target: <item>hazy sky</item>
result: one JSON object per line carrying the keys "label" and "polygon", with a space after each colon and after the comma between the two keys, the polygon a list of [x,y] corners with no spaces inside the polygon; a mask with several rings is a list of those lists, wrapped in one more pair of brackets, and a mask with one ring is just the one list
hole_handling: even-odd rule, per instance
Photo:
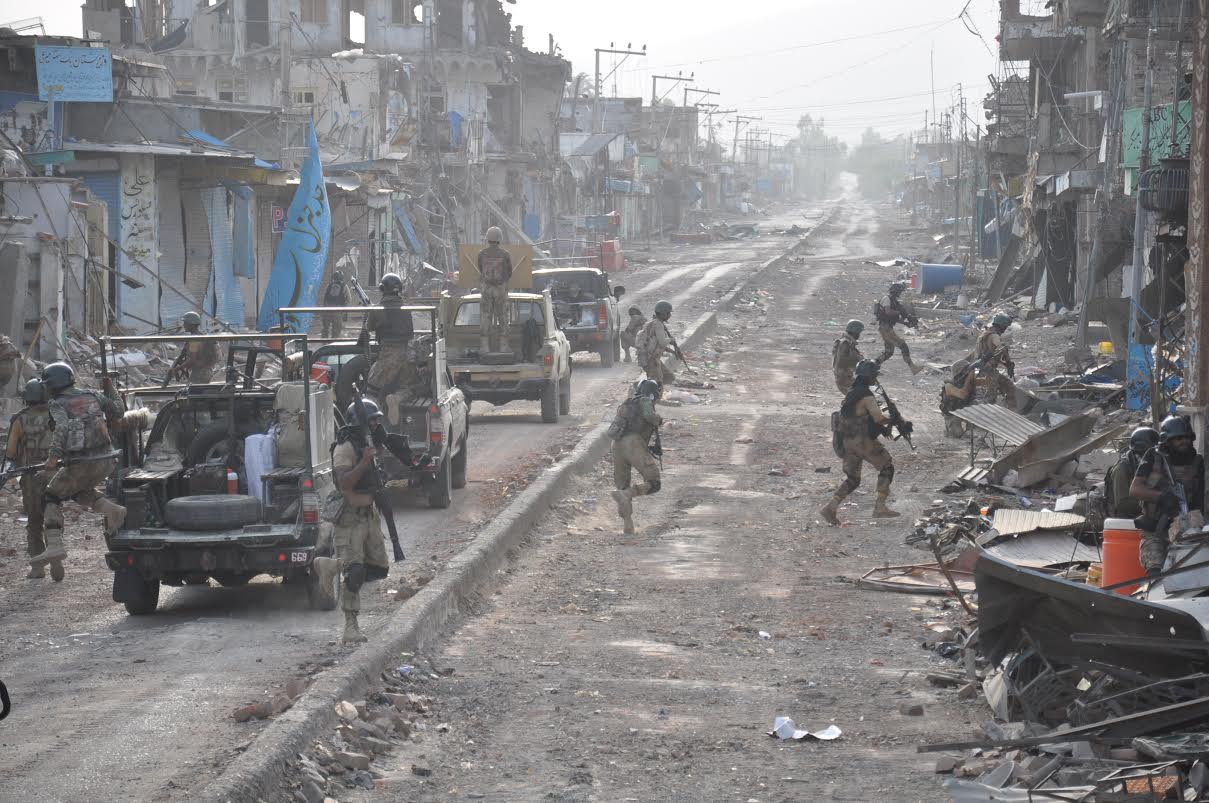
{"label": "hazy sky", "polygon": [[[791,135],[802,112],[824,118],[833,134],[853,142],[868,125],[890,135],[922,127],[924,111],[932,108],[930,54],[935,54],[935,105],[940,112],[954,104],[958,82],[966,87],[968,115],[975,121],[982,121],[981,99],[988,89],[987,74],[997,74],[1000,66],[990,53],[996,46],[998,0],[969,0],[969,15],[982,40],[956,19],[967,0],[751,0],[744,2],[713,0],[521,0],[505,6],[524,29],[529,49],[545,51],[550,33],[576,72],[594,73],[594,47],[647,47],[647,57],[628,57],[604,86],[608,95],[615,85],[619,95],[651,97],[651,75],[696,74],[692,87],[722,92],[719,97],[690,96],[690,100],[713,101],[742,114],[765,118],[752,125]],[[14,0],[0,0],[0,24],[39,11],[50,33],[80,35],[80,0],[44,0],[36,5]],[[660,80],[659,92],[682,102],[683,86]],[[602,56],[602,75],[611,71],[620,57]],[[728,141],[734,128],[729,116],[717,136]]]}

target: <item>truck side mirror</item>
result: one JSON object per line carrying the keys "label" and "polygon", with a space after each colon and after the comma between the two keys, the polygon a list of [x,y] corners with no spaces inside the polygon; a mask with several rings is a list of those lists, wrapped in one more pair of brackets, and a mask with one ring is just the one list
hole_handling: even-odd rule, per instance
{"label": "truck side mirror", "polygon": [[615,299],[619,300],[624,295],[626,291],[623,286],[616,286],[613,290],[613,294]]}

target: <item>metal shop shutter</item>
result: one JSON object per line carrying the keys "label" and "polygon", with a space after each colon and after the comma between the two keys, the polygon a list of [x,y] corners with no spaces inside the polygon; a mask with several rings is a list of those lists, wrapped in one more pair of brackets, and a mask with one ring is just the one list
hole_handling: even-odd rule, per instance
{"label": "metal shop shutter", "polygon": [[108,208],[107,219],[107,236],[114,242],[119,242],[121,213],[120,202],[120,171],[106,171],[94,173],[78,174],[83,183],[96,198],[105,202]]}

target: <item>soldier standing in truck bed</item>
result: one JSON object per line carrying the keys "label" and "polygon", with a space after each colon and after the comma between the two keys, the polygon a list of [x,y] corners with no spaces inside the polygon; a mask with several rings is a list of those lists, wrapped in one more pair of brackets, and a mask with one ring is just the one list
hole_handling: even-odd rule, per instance
{"label": "soldier standing in truck bed", "polygon": [[493,225],[486,232],[488,247],[478,254],[477,267],[480,277],[480,352],[493,353],[501,349],[501,343],[506,344],[508,320],[508,285],[514,271],[510,255],[500,245],[502,241],[502,231]]}
{"label": "soldier standing in truck bed", "polygon": [[377,355],[366,379],[366,392],[380,403],[385,403],[384,395],[404,383],[409,383],[414,373],[407,352],[407,346],[414,333],[414,326],[411,313],[402,309],[403,282],[397,274],[389,273],[382,276],[379,286],[382,295],[380,303],[382,310],[371,310],[366,319],[358,342],[361,347],[368,348],[370,332],[375,334],[378,346]]}

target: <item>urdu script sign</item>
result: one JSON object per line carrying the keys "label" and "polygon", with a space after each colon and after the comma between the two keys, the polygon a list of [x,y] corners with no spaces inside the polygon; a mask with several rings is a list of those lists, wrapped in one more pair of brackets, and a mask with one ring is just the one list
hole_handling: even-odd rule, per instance
{"label": "urdu script sign", "polygon": [[46,46],[38,45],[36,49],[35,59],[40,100],[50,100],[52,93],[54,101],[83,102],[113,102],[112,54],[108,48]]}

